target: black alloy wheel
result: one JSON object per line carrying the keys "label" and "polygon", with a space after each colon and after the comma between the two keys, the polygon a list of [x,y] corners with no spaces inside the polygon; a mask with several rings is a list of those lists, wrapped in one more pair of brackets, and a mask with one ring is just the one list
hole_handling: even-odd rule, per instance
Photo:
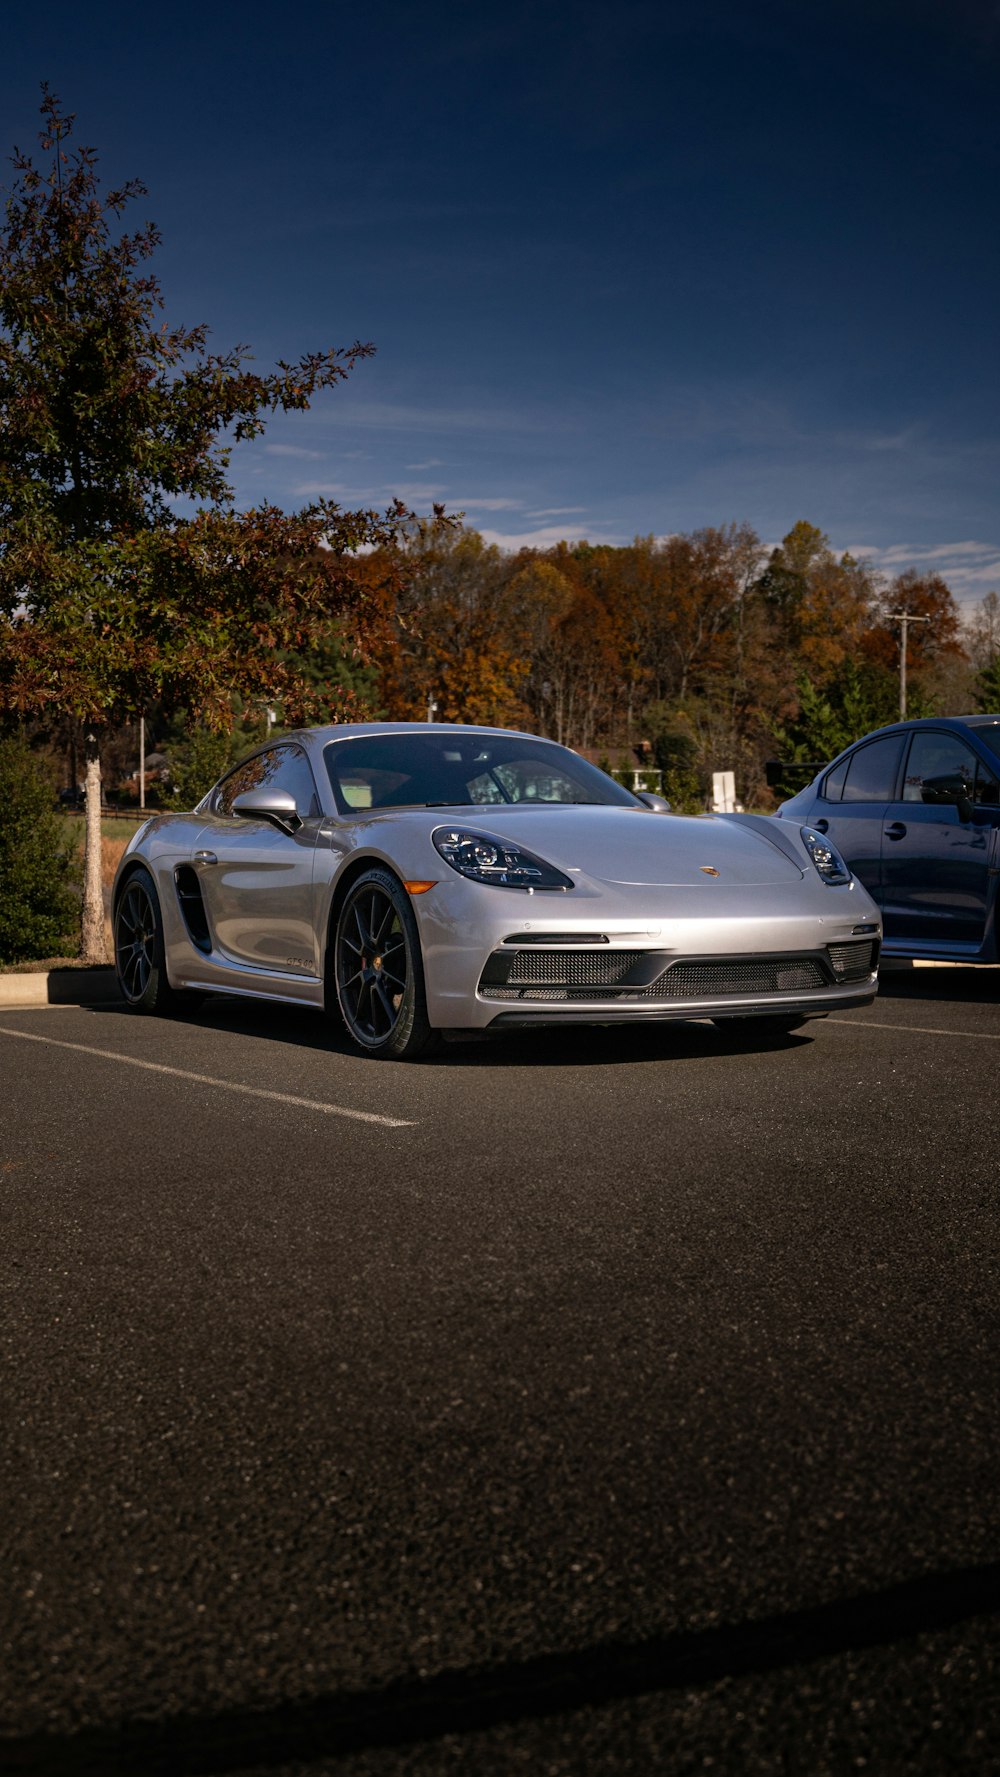
{"label": "black alloy wheel", "polygon": [[348,1035],[358,1049],[375,1058],[408,1059],[431,1048],[434,1036],[428,1024],[419,938],[415,918],[402,885],[387,869],[370,869],[351,886],[340,909],[335,935],[335,975],[337,999]]}
{"label": "black alloy wheel", "polygon": [[128,877],[117,903],[114,922],[114,947],[115,965],[120,992],[127,1008],[134,1012],[168,1014],[196,1006],[199,995],[172,990],[167,979],[162,916],[153,878],[145,868],[139,868]]}

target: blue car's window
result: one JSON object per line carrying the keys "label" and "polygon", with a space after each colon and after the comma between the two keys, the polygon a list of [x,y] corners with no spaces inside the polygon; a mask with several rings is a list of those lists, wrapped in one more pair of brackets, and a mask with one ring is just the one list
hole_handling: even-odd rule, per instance
{"label": "blue car's window", "polygon": [[985,717],[981,719],[973,717],[968,720],[968,725],[975,733],[978,740],[986,744],[991,752],[1000,756],[1000,721],[995,717]]}
{"label": "blue car's window", "polygon": [[552,743],[511,735],[486,735],[443,728],[438,734],[424,732],[365,736],[327,744],[324,756],[339,812],[411,806],[465,806],[494,803],[543,804],[598,804],[636,807],[636,798],[606,775],[569,750]]}
{"label": "blue car's window", "polygon": [[890,736],[865,744],[850,755],[841,799],[846,802],[887,802],[894,796],[903,736]]}
{"label": "blue car's window", "polygon": [[975,783],[977,759],[971,748],[957,735],[932,731],[916,731],[912,739],[905,769],[902,797],[903,801],[954,805],[959,794],[971,798]]}
{"label": "blue car's window", "polygon": [[850,756],[840,762],[827,776],[822,788],[822,794],[826,800],[839,801],[842,796],[844,783],[850,761]]}

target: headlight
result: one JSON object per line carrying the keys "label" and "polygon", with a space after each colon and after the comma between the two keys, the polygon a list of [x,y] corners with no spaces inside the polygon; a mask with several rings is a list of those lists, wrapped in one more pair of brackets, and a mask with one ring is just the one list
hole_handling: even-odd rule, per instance
{"label": "headlight", "polygon": [[802,838],[816,869],[825,882],[833,886],[846,884],[851,881],[851,871],[837,850],[826,837],[814,829],[805,826],[800,829]]}
{"label": "headlight", "polygon": [[525,890],[569,890],[574,886],[571,879],[533,854],[496,835],[473,830],[442,827],[432,834],[434,846],[447,863],[460,874],[471,880],[495,886]]}

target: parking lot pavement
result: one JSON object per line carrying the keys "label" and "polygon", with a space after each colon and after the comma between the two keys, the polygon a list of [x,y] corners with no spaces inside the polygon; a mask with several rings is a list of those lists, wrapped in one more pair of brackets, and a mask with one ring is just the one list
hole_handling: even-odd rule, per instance
{"label": "parking lot pavement", "polygon": [[184,1022],[136,1020],[115,1007],[4,1012],[0,1025],[4,1323],[0,1522],[7,1587],[0,1725],[14,1771],[417,1771],[757,1771],[987,1771],[997,1735],[998,1457],[995,1085],[1000,1001],[987,970],[890,975],[876,1005],[771,1042],[699,1025],[538,1036],[447,1051],[424,1065],[372,1064],[348,1054],[315,1017],[222,1001]]}

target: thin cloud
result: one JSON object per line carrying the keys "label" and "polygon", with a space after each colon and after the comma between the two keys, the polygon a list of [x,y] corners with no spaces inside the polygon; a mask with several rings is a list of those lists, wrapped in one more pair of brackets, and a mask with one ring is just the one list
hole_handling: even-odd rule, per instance
{"label": "thin cloud", "polygon": [[512,498],[497,497],[493,498],[470,498],[466,499],[455,497],[448,502],[459,509],[466,510],[500,511],[505,510],[521,510],[522,502]]}
{"label": "thin cloud", "polygon": [[573,543],[584,541],[595,543],[611,543],[617,540],[603,525],[588,526],[585,533],[568,536],[565,527],[553,525],[526,531],[507,533],[485,528],[480,533],[484,541],[507,551],[515,551],[523,548],[548,549],[562,542]]}
{"label": "thin cloud", "polygon": [[939,573],[949,586],[960,603],[968,604],[978,599],[987,591],[1000,587],[1000,545],[965,538],[946,544],[922,545],[902,543],[885,546],[858,544],[848,545],[848,552],[885,574],[896,575],[909,569]]}
{"label": "thin cloud", "polygon": [[498,406],[444,408],[392,402],[362,402],[340,401],[337,406],[336,423],[345,427],[371,430],[438,434],[487,433],[543,434],[571,430],[571,421],[554,414],[526,413],[524,409],[513,410]]}

